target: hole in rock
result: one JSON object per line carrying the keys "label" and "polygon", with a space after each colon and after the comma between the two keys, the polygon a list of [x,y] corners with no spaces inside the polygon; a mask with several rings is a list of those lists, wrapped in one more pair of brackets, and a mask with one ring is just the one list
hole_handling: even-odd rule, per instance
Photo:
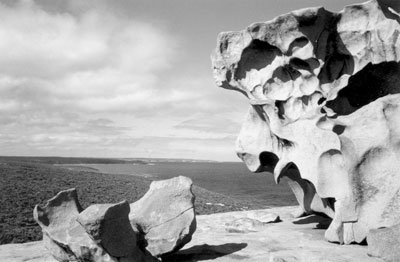
{"label": "hole in rock", "polygon": [[339,115],[347,115],[352,113],[358,109],[381,97],[391,94],[400,93],[400,64],[396,62],[386,62],[378,64],[369,64],[357,73],[349,78],[348,85],[338,93],[338,95],[336,99],[327,102],[327,106],[337,113]]}
{"label": "hole in rock", "polygon": [[323,104],[326,100],[326,98],[324,97],[322,97],[318,100],[317,104],[318,102],[318,106],[319,105]]}
{"label": "hole in rock", "polygon": [[335,125],[332,130],[338,135],[341,135],[344,131],[346,127],[342,125]]}
{"label": "hole in rock", "polygon": [[289,63],[294,69],[300,70],[304,70],[309,72],[313,72],[314,69],[318,68],[320,64],[318,60],[314,58],[310,58],[305,60],[300,59],[295,57],[296,58],[292,58]]}
{"label": "hole in rock", "polygon": [[305,61],[298,58],[292,58],[290,61],[290,65],[295,68],[301,70],[311,71],[311,68],[309,64]]}
{"label": "hole in rock", "polygon": [[266,171],[269,172],[273,172],[274,169],[279,160],[279,158],[274,153],[265,151],[260,154],[259,158],[261,166],[261,170],[257,170],[257,172],[262,172]]}
{"label": "hole in rock", "polygon": [[351,55],[336,53],[334,53],[326,59],[325,63],[320,72],[318,76],[321,84],[331,83],[335,80],[339,79],[343,74],[352,75],[354,68],[354,63],[353,58]]}
{"label": "hole in rock", "polygon": [[[319,201],[316,199],[320,199],[320,203],[324,208],[328,207],[334,210],[335,198],[324,198],[316,197],[317,193],[314,184],[308,180],[301,177],[300,172],[296,164],[290,161],[282,171],[279,177],[282,178],[286,178],[288,183],[295,195],[299,203],[301,202],[305,209],[306,210],[311,210],[311,206],[313,205],[313,201]],[[319,213],[318,210],[314,210],[314,213],[318,214],[318,215],[326,217],[326,216],[321,209]]]}
{"label": "hole in rock", "polygon": [[276,78],[280,80],[284,83],[291,81],[295,81],[297,78],[301,76],[300,72],[292,67],[291,65],[283,65],[285,66],[281,66],[275,69],[272,75],[272,79],[274,79]]}
{"label": "hole in rock", "polygon": [[[335,31],[336,25],[336,20],[335,14],[323,8],[319,8],[316,14],[305,15],[303,14],[295,17],[298,22],[299,31],[307,37],[314,48],[314,50],[324,49],[320,51],[325,51],[327,44],[323,41],[324,37],[323,32],[329,30]],[[316,54],[318,59],[322,58],[322,52],[317,51]],[[320,49],[319,45],[323,45]]]}
{"label": "hole in rock", "polygon": [[325,198],[325,199],[327,202],[328,206],[332,208],[332,210],[335,210],[335,202],[336,202],[335,198],[331,197],[332,198]]}
{"label": "hole in rock", "polygon": [[319,67],[320,65],[319,61],[317,59],[313,58],[308,58],[310,59],[306,59],[305,62],[307,62],[309,65],[311,70],[313,70]]}
{"label": "hole in rock", "polygon": [[358,244],[358,245],[363,246],[367,246],[368,245],[367,240],[366,238],[364,239],[359,243]]}
{"label": "hole in rock", "polygon": [[291,56],[292,55],[294,50],[293,49],[297,48],[301,48],[305,46],[309,43],[309,40],[305,37],[300,37],[293,40],[293,41],[290,45],[288,50],[287,55]]}
{"label": "hole in rock", "polygon": [[256,39],[247,47],[243,50],[239,64],[235,74],[238,80],[245,78],[247,72],[253,69],[259,70],[263,68],[272,63],[276,56],[281,56],[282,52],[276,47],[271,45],[265,41],[261,41]]}
{"label": "hole in rock", "polygon": [[284,101],[276,100],[275,103],[275,107],[276,107],[278,111],[277,113],[279,118],[283,120],[284,119],[285,110],[283,105]]}

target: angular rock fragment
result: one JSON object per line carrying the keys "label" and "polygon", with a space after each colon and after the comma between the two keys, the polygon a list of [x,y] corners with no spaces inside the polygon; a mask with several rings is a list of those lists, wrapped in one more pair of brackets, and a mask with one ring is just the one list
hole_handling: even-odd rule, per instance
{"label": "angular rock fragment", "polygon": [[398,224],[388,228],[374,229],[370,230],[367,236],[368,248],[368,253],[370,256],[382,258],[386,262],[400,262],[400,224]]}
{"label": "angular rock fragment", "polygon": [[56,196],[51,199],[47,201],[46,205],[43,207],[36,205],[34,209],[34,219],[38,222],[41,227],[47,227],[47,232],[51,232],[56,229],[68,227],[70,222],[74,220],[78,214],[83,210],[79,203],[76,190],[75,188],[59,192]]}
{"label": "angular rock fragment", "polygon": [[98,204],[90,206],[77,216],[77,220],[94,241],[105,249],[108,254],[115,257],[121,257],[128,256],[136,247],[137,237],[130,224],[128,217],[130,210],[128,201],[124,201],[116,204]]}
{"label": "angular rock fragment", "polygon": [[149,191],[138,201],[130,205],[131,211],[129,216],[132,226],[138,230],[144,237],[144,247],[154,256],[159,256],[173,252],[179,249],[191,240],[191,236],[194,232],[196,228],[196,224],[194,208],[194,196],[191,190],[192,181],[186,177],[180,176],[171,179],[160,181],[155,181],[151,183]]}
{"label": "angular rock fragment", "polygon": [[263,211],[254,211],[249,213],[247,217],[243,218],[236,219],[225,223],[225,231],[232,233],[242,233],[255,232],[263,230],[266,225],[270,223],[275,223],[280,221],[280,217],[276,214],[267,212]]}
{"label": "angular rock fragment", "polygon": [[84,259],[91,261],[97,261],[101,262],[112,261],[117,262],[118,260],[105,252],[103,248],[94,242],[76,220],[79,213],[82,209],[77,198],[77,194],[75,189],[72,189],[59,192],[54,198],[50,199],[44,207],[35,206],[34,211],[34,217],[41,227],[43,231],[43,237],[46,246],[54,257],[59,261],[78,261]]}
{"label": "angular rock fragment", "polygon": [[225,230],[230,233],[241,233],[256,232],[262,230],[264,223],[256,219],[248,218],[240,218],[227,223],[225,223]]}
{"label": "angular rock fragment", "polygon": [[282,255],[271,253],[271,255],[269,261],[270,262],[301,262],[301,260],[295,256],[293,255]]}
{"label": "angular rock fragment", "polygon": [[179,177],[168,180],[153,182],[148,193],[141,199],[130,206],[126,200],[116,204],[102,204],[92,205],[83,211],[79,204],[76,189],[62,191],[53,198],[49,200],[44,207],[36,206],[34,210],[34,218],[42,228],[43,234],[43,242],[54,258],[60,261],[117,262],[154,262],[159,260],[155,257],[176,251],[190,241],[196,227],[194,208],[194,196],[191,191],[192,181],[185,177]]}
{"label": "angular rock fragment", "polygon": [[212,57],[214,77],[218,86],[238,91],[249,98],[251,106],[237,141],[237,154],[253,172],[272,172],[277,182],[285,175],[301,207],[295,216],[312,213],[324,213],[334,219],[324,235],[330,241],[343,243],[362,242],[370,229],[397,224],[400,217],[400,117],[400,15],[385,1],[373,0],[362,4],[347,6],[337,14],[321,8],[307,8],[282,15],[271,21],[255,23],[243,31],[222,33],[218,36],[217,47]]}
{"label": "angular rock fragment", "polygon": [[273,223],[281,221],[279,215],[275,214],[276,213],[271,213],[263,211],[254,211],[247,216],[252,219],[256,219],[261,222],[265,224],[269,223]]}

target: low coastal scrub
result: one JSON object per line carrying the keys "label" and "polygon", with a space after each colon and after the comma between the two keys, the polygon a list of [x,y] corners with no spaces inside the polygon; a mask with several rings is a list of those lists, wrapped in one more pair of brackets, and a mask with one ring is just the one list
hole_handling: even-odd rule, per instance
{"label": "low coastal scrub", "polygon": [[[32,214],[35,204],[43,204],[62,190],[73,188],[77,189],[80,202],[83,208],[96,203],[114,203],[125,199],[129,202],[134,202],[143,196],[147,191],[151,181],[143,177],[128,175],[117,175],[97,173],[84,170],[73,170],[53,165],[53,162],[44,160],[38,161],[27,158],[22,159],[14,158],[0,158],[0,244],[13,243],[20,243],[42,239],[41,229],[34,220]],[[197,214],[206,214],[251,209],[251,204],[238,200],[194,186],[193,191],[196,196],[195,208]]]}

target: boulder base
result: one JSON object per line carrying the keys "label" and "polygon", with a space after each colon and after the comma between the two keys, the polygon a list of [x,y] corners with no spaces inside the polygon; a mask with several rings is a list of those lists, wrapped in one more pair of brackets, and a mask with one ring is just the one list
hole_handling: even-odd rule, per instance
{"label": "boulder base", "polygon": [[400,224],[391,227],[379,229],[374,229],[369,232],[367,236],[368,248],[368,254],[375,257],[379,257],[383,259],[388,262],[400,262]]}
{"label": "boulder base", "polygon": [[[326,262],[384,262],[384,260],[368,256],[368,247],[355,245],[340,245],[324,241],[324,230],[331,220],[313,215],[296,219],[291,215],[297,207],[282,207],[263,210],[234,212],[197,216],[197,229],[191,242],[178,252],[167,257],[163,257],[163,262],[181,261],[204,261],[222,262],[243,261],[248,262],[289,261]],[[0,261],[17,262],[27,261],[38,262],[56,262],[46,251],[41,242],[31,242],[33,243],[0,245]],[[235,233],[226,232],[226,225],[241,219],[253,218],[256,213],[259,217],[264,214],[265,218],[272,213],[278,214],[282,222],[274,223],[266,223],[253,232]]]}
{"label": "boulder base", "polygon": [[181,176],[174,178],[152,182],[149,190],[140,200],[130,205],[126,200],[116,204],[95,204],[82,211],[75,188],[59,192],[56,196],[49,200],[45,206],[36,205],[33,212],[34,218],[43,230],[43,243],[53,257],[60,262],[75,261],[102,262],[147,262],[158,261],[157,257],[177,251],[190,241],[192,235],[196,228],[196,224],[194,208],[194,196],[191,190],[192,180],[186,177]]}

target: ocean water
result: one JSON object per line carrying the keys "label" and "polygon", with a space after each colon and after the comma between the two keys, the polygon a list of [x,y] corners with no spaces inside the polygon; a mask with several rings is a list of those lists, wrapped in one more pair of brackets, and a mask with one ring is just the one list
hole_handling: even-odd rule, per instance
{"label": "ocean water", "polygon": [[101,173],[126,174],[144,176],[152,180],[160,180],[182,175],[191,178],[194,184],[211,191],[217,192],[236,199],[241,200],[249,201],[261,207],[276,206],[296,205],[297,203],[294,196],[284,178],[278,186],[274,181],[272,173],[250,173],[243,163],[235,162],[196,163],[186,162],[159,162],[146,165],[140,164],[96,164],[84,165],[98,169]]}

